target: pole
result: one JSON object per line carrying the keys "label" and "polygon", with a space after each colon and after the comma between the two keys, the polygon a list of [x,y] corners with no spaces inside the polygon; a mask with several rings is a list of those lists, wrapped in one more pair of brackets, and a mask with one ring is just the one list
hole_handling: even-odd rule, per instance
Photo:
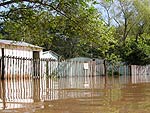
{"label": "pole", "polygon": [[33,74],[34,78],[39,78],[40,76],[40,60],[39,57],[40,59],[40,55],[39,51],[33,51]]}
{"label": "pole", "polygon": [[4,48],[1,49],[2,55],[1,61],[2,65],[1,63],[2,68],[0,69],[2,69],[1,78],[2,80],[6,79],[4,77],[5,71],[4,58]]}

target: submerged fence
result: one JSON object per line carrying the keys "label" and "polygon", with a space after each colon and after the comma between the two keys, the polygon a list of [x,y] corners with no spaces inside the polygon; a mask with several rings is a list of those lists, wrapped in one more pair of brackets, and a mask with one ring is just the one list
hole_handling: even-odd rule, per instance
{"label": "submerged fence", "polygon": [[[4,56],[3,60],[1,57],[0,62],[0,70],[1,76],[3,71],[5,78],[16,78],[23,77],[21,78],[38,77],[67,77],[72,76],[70,77],[77,76],[100,76],[105,74],[104,69],[105,71],[103,62],[90,60],[91,61],[69,61],[71,60],[58,61],[50,59],[38,59],[28,58],[9,56]],[[130,74],[130,70],[129,66],[121,64],[116,66],[116,65],[114,66],[110,64],[107,64],[107,74],[110,75],[128,75]],[[4,64],[4,69],[3,67]]]}
{"label": "submerged fence", "polygon": [[1,75],[3,70],[2,68],[2,64],[4,63],[4,74],[5,78],[21,78],[19,77],[23,78],[36,77],[42,77],[46,75],[51,74],[57,70],[54,69],[56,69],[58,62],[55,61],[51,59],[36,59],[30,58],[18,57],[4,56],[4,62],[1,61],[3,60],[0,60],[0,62],[1,66],[0,64],[1,70],[0,68]]}
{"label": "submerged fence", "polygon": [[150,65],[141,66],[137,65],[132,65],[132,72],[133,74],[131,75],[150,75]]}
{"label": "submerged fence", "polygon": [[132,75],[132,82],[135,83],[144,82],[142,81],[147,82],[149,82],[150,80],[150,65],[141,66],[137,65],[133,65],[131,66],[132,70],[131,69],[132,73],[131,71]]}

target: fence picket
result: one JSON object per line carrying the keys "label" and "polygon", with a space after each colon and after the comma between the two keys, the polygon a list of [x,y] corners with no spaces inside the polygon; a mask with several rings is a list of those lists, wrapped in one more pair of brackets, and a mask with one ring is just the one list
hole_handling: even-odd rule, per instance
{"label": "fence picket", "polygon": [[[20,77],[17,79],[27,78],[25,77],[29,78],[33,77],[33,75],[37,76],[40,75],[40,77],[52,77],[57,78],[69,76],[73,77],[76,76],[85,76],[84,67],[83,69],[85,61],[71,61],[67,60],[61,61],[57,61],[50,59],[35,59],[24,57],[5,56],[5,69],[6,67],[5,77],[9,78],[15,78]],[[88,61],[88,70],[86,70],[86,76],[98,76],[104,75],[104,64],[99,62],[97,63],[94,61]],[[127,67],[127,66],[121,64],[117,66],[116,65],[108,64],[107,65],[107,71],[110,71],[111,69],[111,75],[113,75],[117,70],[119,76],[120,75],[127,75],[131,72],[127,72],[130,70]],[[35,65],[36,64],[38,65]]]}

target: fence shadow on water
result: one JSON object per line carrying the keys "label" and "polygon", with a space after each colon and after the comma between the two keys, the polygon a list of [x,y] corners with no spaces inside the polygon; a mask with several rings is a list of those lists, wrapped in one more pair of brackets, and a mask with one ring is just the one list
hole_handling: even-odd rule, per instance
{"label": "fence shadow on water", "polygon": [[120,82],[122,82],[122,84],[129,82],[129,78],[126,78],[126,81],[123,81],[123,78],[115,78],[112,82],[112,79],[108,79],[107,84],[106,86],[106,84],[105,77],[99,76],[97,77],[86,77],[88,78],[82,77],[70,77],[53,79],[51,78],[25,79],[16,79],[12,78],[1,81],[0,82],[0,93],[1,91],[0,98],[0,109],[4,109],[21,108],[28,104],[30,105],[31,104],[35,102],[39,102],[55,100],[61,99],[76,98],[86,97],[99,96],[103,95],[103,92],[95,92],[95,90],[102,90],[106,88],[110,88],[114,85],[116,87],[120,87]]}
{"label": "fence shadow on water", "polygon": [[132,84],[132,77],[130,76],[121,76],[117,78],[115,77],[108,77],[107,82],[105,76],[96,76],[94,77],[77,77],[47,78],[48,77],[38,78],[34,79],[34,78],[23,79],[21,78],[17,79],[13,78],[7,79],[0,81],[0,93],[1,91],[0,98],[0,109],[8,109],[23,108],[23,107],[32,105],[32,103],[41,103],[47,101],[57,100],[61,99],[89,97],[98,97],[108,95],[110,95],[111,99],[113,98],[113,92],[108,92],[115,88],[116,89],[115,94],[118,92],[119,95],[120,93],[120,89],[126,85],[124,84]]}

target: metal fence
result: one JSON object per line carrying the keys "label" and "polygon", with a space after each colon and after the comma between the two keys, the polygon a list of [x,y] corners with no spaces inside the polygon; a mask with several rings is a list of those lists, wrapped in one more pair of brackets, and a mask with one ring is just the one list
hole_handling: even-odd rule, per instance
{"label": "metal fence", "polygon": [[[50,59],[36,59],[20,57],[4,56],[3,61],[2,63],[2,57],[0,60],[0,68],[1,76],[3,71],[4,71],[4,74],[5,78],[20,78],[39,77],[71,77],[78,76],[76,77],[83,76],[101,76],[105,74],[104,69],[105,71],[103,62],[89,61],[72,61],[66,60],[62,61],[58,61]],[[129,66],[121,64],[119,65],[114,65],[107,63],[107,74],[110,75],[130,75],[130,70]],[[4,65],[4,68],[2,68],[3,66],[1,65]]]}
{"label": "metal fence", "polygon": [[132,75],[132,82],[135,83],[144,82],[142,81],[147,82],[149,82],[150,78],[150,65],[141,66],[137,65],[132,65],[131,67],[132,71],[131,69],[132,73],[131,71]]}
{"label": "metal fence", "polygon": [[58,62],[54,60],[50,59],[36,59],[20,57],[4,56],[4,62],[1,61],[3,60],[1,58],[0,62],[1,66],[0,64],[1,69],[0,70],[2,74],[3,67],[2,69],[2,64],[4,63],[4,73],[5,78],[25,78],[34,77],[32,76],[37,77],[42,77],[46,75],[46,74],[49,75],[56,71],[55,69],[56,69]]}
{"label": "metal fence", "polygon": [[133,65],[131,66],[132,68],[132,75],[150,75],[150,65],[141,66],[137,65]]}

